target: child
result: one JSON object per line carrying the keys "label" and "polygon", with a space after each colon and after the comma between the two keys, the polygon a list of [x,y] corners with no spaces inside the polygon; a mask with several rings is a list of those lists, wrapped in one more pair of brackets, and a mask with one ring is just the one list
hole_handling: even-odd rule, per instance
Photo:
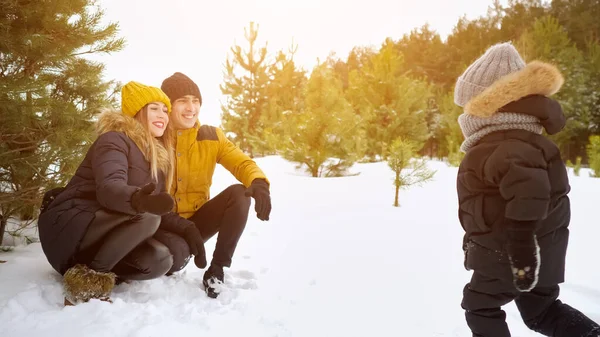
{"label": "child", "polygon": [[563,78],[558,69],[552,65],[537,61],[525,64],[517,50],[510,43],[502,43],[491,47],[458,78],[455,89],[455,103],[465,109],[458,121],[465,137],[461,150],[466,153],[458,171],[457,188],[459,203],[459,220],[466,233],[464,239],[465,267],[473,272],[471,281],[465,286],[462,303],[468,325],[475,337],[510,337],[502,306],[514,300],[526,325],[531,329],[546,336],[587,337],[600,335],[600,327],[582,313],[558,300],[559,284],[564,282],[565,260],[569,234],[570,208],[568,193],[570,189],[566,169],[557,146],[541,134],[544,129],[550,134],[558,133],[565,125],[565,118],[558,102],[547,97],[557,92],[563,84]]}

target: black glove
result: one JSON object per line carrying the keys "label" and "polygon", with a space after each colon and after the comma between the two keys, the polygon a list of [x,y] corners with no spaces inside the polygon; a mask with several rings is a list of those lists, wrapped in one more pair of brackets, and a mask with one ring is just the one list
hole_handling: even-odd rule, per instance
{"label": "black glove", "polygon": [[271,201],[268,183],[263,179],[255,179],[247,189],[244,195],[248,197],[253,197],[255,200],[255,210],[259,219],[264,221],[268,221],[271,210]]}
{"label": "black glove", "polygon": [[538,276],[540,264],[540,254],[539,247],[535,233],[535,222],[529,221],[509,221],[507,232],[508,236],[507,249],[513,277],[513,282],[518,291],[525,292],[531,291],[538,284]]}
{"label": "black glove", "polygon": [[190,252],[195,256],[194,262],[198,268],[202,269],[207,266],[207,262],[205,250],[204,245],[204,241],[198,229],[194,224],[190,224],[184,231],[183,236],[187,243],[190,248]]}
{"label": "black glove", "polygon": [[147,212],[158,215],[162,215],[166,214],[172,210],[174,206],[174,200],[168,193],[162,192],[156,194],[152,194],[156,187],[154,183],[149,183],[132,194],[131,201],[132,207],[139,212]]}

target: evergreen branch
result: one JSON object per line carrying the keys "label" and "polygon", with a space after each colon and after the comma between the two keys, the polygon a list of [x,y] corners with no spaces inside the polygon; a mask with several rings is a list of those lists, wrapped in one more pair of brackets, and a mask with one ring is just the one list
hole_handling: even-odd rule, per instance
{"label": "evergreen branch", "polygon": [[20,148],[15,149],[7,151],[2,151],[4,152],[0,153],[0,157],[3,156],[9,155],[10,154],[19,152],[24,151],[34,150],[38,148],[37,142],[36,144],[31,146]]}

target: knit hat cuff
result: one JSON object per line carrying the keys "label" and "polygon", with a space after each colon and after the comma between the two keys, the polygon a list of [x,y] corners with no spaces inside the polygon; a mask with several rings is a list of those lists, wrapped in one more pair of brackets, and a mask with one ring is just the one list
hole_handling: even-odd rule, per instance
{"label": "knit hat cuff", "polygon": [[192,81],[188,76],[178,72],[163,81],[161,88],[166,94],[170,98],[171,102],[176,100],[187,95],[192,95],[196,97],[200,100],[200,104],[202,104],[202,97],[199,89],[196,83]]}
{"label": "knit hat cuff", "polygon": [[459,77],[456,83],[456,86],[454,92],[454,101],[457,106],[463,107],[473,98],[478,95],[486,89],[485,87],[466,81],[461,77]]}
{"label": "knit hat cuff", "polygon": [[163,102],[167,108],[168,112],[171,112],[171,103],[168,96],[160,89],[155,87],[145,85],[135,81],[130,81],[122,87],[121,94],[121,109],[124,114],[133,117],[146,105],[152,102]]}

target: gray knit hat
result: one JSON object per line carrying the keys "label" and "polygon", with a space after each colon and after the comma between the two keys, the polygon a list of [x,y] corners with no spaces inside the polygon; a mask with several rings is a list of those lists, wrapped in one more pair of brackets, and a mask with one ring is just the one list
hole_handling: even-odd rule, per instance
{"label": "gray knit hat", "polygon": [[502,77],[511,73],[521,70],[525,67],[525,63],[514,46],[510,43],[501,43],[490,47],[483,55],[467,68],[465,72],[458,78],[455,88],[454,95],[454,101],[458,106],[463,107],[474,97],[482,92],[493,83]]}

